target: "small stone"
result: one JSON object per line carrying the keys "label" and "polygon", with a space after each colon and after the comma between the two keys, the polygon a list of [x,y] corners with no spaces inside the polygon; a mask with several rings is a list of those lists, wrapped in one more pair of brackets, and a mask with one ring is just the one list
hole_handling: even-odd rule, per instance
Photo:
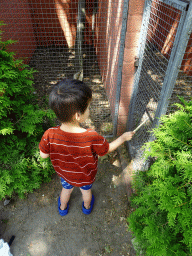
{"label": "small stone", "polygon": [[10,202],[10,200],[6,199],[4,202],[4,206],[8,205]]}

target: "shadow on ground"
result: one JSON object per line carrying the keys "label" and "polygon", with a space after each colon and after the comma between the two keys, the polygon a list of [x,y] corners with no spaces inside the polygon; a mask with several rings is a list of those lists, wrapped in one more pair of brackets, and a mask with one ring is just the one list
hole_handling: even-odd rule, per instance
{"label": "shadow on ground", "polygon": [[0,202],[0,220],[1,222],[0,235],[7,243],[13,234],[16,237],[11,246],[11,252],[15,256],[93,256],[113,255],[115,256],[128,255],[134,256],[135,254],[131,241],[131,235],[128,231],[126,220],[129,209],[125,186],[117,180],[122,171],[121,167],[114,166],[108,158],[100,158],[97,177],[93,187],[93,192],[95,196],[95,202],[93,212],[89,215],[84,215],[81,210],[82,199],[79,189],[75,188],[70,201],[70,208],[67,216],[62,217],[58,214],[57,207],[57,201],[61,188],[59,178],[55,175],[50,183],[42,185],[40,189],[36,190],[34,193],[28,194],[26,199],[22,200],[16,197],[7,206],[3,206],[3,202]]}

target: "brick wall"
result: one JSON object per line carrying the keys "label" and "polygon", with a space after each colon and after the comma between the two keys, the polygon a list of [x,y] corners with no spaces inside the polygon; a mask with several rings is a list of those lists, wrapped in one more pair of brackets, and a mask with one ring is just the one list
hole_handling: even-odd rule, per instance
{"label": "brick wall", "polygon": [[[38,45],[46,46],[51,45],[59,45],[66,46],[70,48],[74,47],[75,43],[76,33],[77,20],[78,10],[78,1],[76,0],[29,0],[32,19],[34,31],[37,41]],[[92,44],[92,37],[91,39],[92,31],[92,19],[91,19],[93,12],[93,0],[86,0],[86,11],[85,15],[86,17],[84,38],[86,43]]]}
{"label": "brick wall", "polygon": [[[30,58],[37,46],[41,46],[58,45],[67,46],[70,48],[75,45],[76,28],[78,5],[78,1],[68,0],[8,0],[10,1],[2,0],[0,3],[0,20],[4,21],[7,25],[2,28],[4,32],[3,36],[3,40],[11,39],[20,41],[19,43],[10,47],[10,49],[17,53],[17,57],[25,57]],[[93,0],[86,0],[86,18],[85,39],[86,43],[92,43],[91,34],[91,30],[92,22],[91,18],[93,10]]]}
{"label": "brick wall", "polygon": [[0,5],[0,20],[4,22],[7,25],[0,27],[3,32],[2,37],[3,41],[11,39],[14,40],[18,40],[19,42],[15,44],[9,46],[10,50],[15,52],[16,53],[16,57],[21,58],[26,58],[30,59],[36,47],[36,42],[33,31],[33,28],[31,24],[31,17],[29,9],[29,5],[27,0],[21,0],[23,1],[17,0],[8,1],[6,0],[1,0]]}
{"label": "brick wall", "polygon": [[127,23],[127,30],[125,43],[124,56],[122,76],[121,94],[120,97],[119,113],[117,131],[117,135],[121,134],[126,130],[126,126],[128,114],[130,99],[131,96],[134,77],[135,70],[134,66],[135,58],[137,54],[137,50],[142,20],[144,4],[144,0],[129,0],[128,18]]}
{"label": "brick wall", "polygon": [[123,0],[114,1],[114,2],[107,0],[100,0],[98,5],[95,34],[95,43],[96,51],[98,62],[103,80],[107,94],[108,98],[110,102],[112,116],[114,119],[116,102],[117,84],[118,67],[119,55],[119,51],[121,30],[122,18],[123,4]]}

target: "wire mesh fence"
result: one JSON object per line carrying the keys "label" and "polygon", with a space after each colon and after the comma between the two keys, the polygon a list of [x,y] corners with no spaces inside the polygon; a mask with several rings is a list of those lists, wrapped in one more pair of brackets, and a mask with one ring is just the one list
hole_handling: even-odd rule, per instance
{"label": "wire mesh fence", "polygon": [[[113,134],[113,127],[111,110],[115,109],[117,75],[114,75],[111,83],[111,87],[109,87],[106,80],[111,64],[115,67],[118,65],[118,59],[123,7],[123,0],[111,2],[107,0],[103,1],[83,0],[25,0],[21,1],[18,0],[14,1],[4,1],[0,3],[0,7],[2,11],[0,18],[6,25],[6,32],[3,39],[18,39],[18,43],[11,49],[20,57],[25,58],[27,63],[37,71],[34,75],[34,86],[39,97],[40,104],[44,102],[44,98],[49,92],[52,86],[65,77],[74,78],[82,80],[92,88],[93,92],[93,99],[90,111],[90,119],[87,124],[102,134],[107,136]],[[116,45],[117,39],[119,39]]]}
{"label": "wire mesh fence", "polygon": [[[133,160],[133,170],[140,170],[145,169],[147,163],[143,157],[144,150],[143,145],[147,142],[152,139],[151,129],[157,124],[157,120],[161,115],[161,109],[166,108],[164,101],[165,97],[169,102],[168,113],[174,107],[170,106],[178,100],[177,95],[182,95],[186,99],[190,99],[191,95],[191,89],[192,83],[190,74],[192,69],[191,64],[191,38],[189,41],[188,45],[181,69],[172,95],[170,100],[167,90],[167,87],[171,87],[168,82],[172,71],[172,67],[175,62],[175,56],[178,49],[178,42],[185,39],[180,37],[187,10],[187,4],[183,5],[183,2],[175,1],[164,1],[154,0],[152,1],[146,1],[146,4],[144,12],[143,25],[141,36],[142,39],[139,54],[139,66],[135,77],[135,81],[129,115],[128,126],[128,130],[134,130],[139,124],[145,120],[147,120],[144,126],[138,130],[133,139],[128,143],[131,156]],[[187,75],[186,69],[189,71]]]}
{"label": "wire mesh fence", "polygon": [[167,114],[168,114],[174,111],[177,108],[172,104],[179,103],[180,103],[179,97],[183,97],[186,101],[190,101],[192,98],[192,34],[191,32],[190,36],[183,60],[181,64],[174,88],[173,87],[173,92],[170,98],[169,105],[167,110]]}

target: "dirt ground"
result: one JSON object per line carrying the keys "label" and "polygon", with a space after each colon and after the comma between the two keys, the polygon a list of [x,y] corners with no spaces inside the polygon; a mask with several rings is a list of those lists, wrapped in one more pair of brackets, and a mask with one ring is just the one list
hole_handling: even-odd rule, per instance
{"label": "dirt ground", "polygon": [[51,182],[43,185],[33,193],[27,195],[26,199],[13,198],[7,206],[0,202],[0,238],[3,238],[7,243],[14,234],[15,238],[11,246],[11,253],[15,256],[100,256],[107,255],[120,256],[136,255],[131,242],[131,235],[128,231],[126,218],[131,209],[128,203],[126,189],[121,178],[122,170],[117,155],[113,153],[112,157],[109,155],[99,159],[98,173],[97,178],[93,186],[93,193],[95,197],[95,202],[93,212],[89,215],[83,215],[81,208],[82,201],[79,189],[75,187],[70,200],[70,206],[68,215],[61,217],[58,212],[57,203],[61,188],[60,182],[58,177],[55,173]]}

